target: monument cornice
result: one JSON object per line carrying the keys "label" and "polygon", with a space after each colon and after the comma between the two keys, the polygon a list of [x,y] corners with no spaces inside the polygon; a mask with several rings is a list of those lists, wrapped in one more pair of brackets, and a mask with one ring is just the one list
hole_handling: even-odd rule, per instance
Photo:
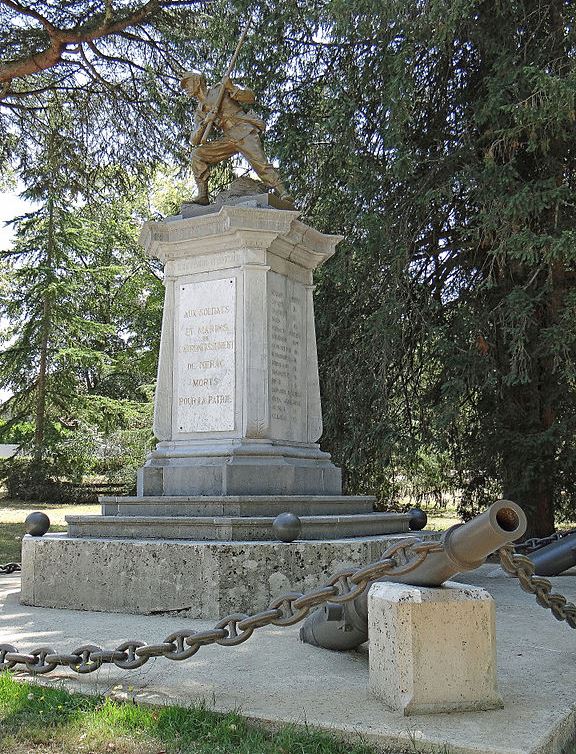
{"label": "monument cornice", "polygon": [[189,218],[147,222],[144,226],[139,240],[149,256],[157,258],[164,263],[194,256],[205,256],[212,253],[252,249],[262,250],[309,270],[313,270],[332,256],[342,236],[323,234],[301,222],[297,211],[268,209],[264,211],[250,207],[224,206],[217,212]]}

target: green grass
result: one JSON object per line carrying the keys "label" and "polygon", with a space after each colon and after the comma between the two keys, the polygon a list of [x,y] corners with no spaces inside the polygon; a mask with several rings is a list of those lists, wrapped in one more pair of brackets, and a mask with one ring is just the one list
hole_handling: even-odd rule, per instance
{"label": "green grass", "polygon": [[0,502],[0,564],[12,561],[21,561],[21,540],[25,533],[25,519],[33,511],[45,511],[51,520],[50,532],[57,532],[66,531],[65,516],[78,513],[91,514],[100,512],[100,506],[56,505],[36,502],[32,503],[2,498]]}
{"label": "green grass", "polygon": [[[0,564],[15,561],[19,562],[21,557],[21,542],[22,538],[25,533],[25,524],[22,522],[13,523],[15,522],[6,523],[0,521]],[[53,526],[50,529],[51,532],[58,531],[66,531],[66,526]]]}
{"label": "green grass", "polygon": [[[424,508],[424,509],[428,516],[428,520],[425,530],[443,531],[457,524],[462,523],[462,519],[458,515],[455,507],[448,506],[444,509],[428,508]],[[414,534],[418,534],[417,530]]]}
{"label": "green grass", "polygon": [[249,724],[237,713],[218,714],[202,706],[186,708],[173,706],[152,708],[100,697],[69,693],[64,690],[15,681],[8,672],[0,673],[0,752],[7,754],[108,754],[112,752],[124,754],[371,754],[374,750],[362,744],[341,743],[328,734],[300,727],[285,727],[273,734]]}
{"label": "green grass", "polygon": [[24,533],[24,524],[15,523],[0,523],[0,564],[12,561],[20,561],[21,544],[21,540]]}
{"label": "green grass", "polygon": [[54,523],[63,524],[65,516],[71,514],[80,514],[84,513],[89,514],[100,513],[101,508],[100,504],[48,503],[23,501],[4,497],[0,499],[0,521],[16,522],[17,521],[24,521],[27,515],[33,511],[42,511],[46,512]]}

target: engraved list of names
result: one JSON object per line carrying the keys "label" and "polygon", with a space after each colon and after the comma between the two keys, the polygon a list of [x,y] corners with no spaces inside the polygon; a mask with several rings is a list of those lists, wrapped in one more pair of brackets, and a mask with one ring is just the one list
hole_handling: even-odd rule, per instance
{"label": "engraved list of names", "polygon": [[177,322],[176,343],[177,367],[175,391],[176,419],[176,430],[184,433],[229,431],[235,428],[235,334],[236,278],[227,278],[180,285],[179,317]]}

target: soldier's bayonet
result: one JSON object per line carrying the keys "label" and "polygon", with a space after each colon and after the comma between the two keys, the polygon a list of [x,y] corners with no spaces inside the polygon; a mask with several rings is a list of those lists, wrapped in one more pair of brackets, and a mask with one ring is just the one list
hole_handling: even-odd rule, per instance
{"label": "soldier's bayonet", "polygon": [[243,30],[239,39],[234,53],[221,82],[217,98],[213,110],[208,116],[206,120],[206,125],[200,141],[202,144],[207,141],[222,104],[226,88],[226,83],[229,79],[237,61],[240,52],[252,22],[252,18],[249,18]]}

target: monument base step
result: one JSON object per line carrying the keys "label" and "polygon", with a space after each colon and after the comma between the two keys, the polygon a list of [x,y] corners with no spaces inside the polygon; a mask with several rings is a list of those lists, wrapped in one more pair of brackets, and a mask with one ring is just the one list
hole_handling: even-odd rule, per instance
{"label": "monument base step", "polygon": [[174,496],[193,495],[200,496],[285,495],[334,496],[342,494],[341,470],[331,462],[329,454],[321,452],[317,445],[284,446],[269,442],[231,441],[220,445],[214,443],[206,448],[167,442],[159,443],[149,456],[149,460],[137,471],[137,495],[142,496]]}
{"label": "monument base step", "polygon": [[[248,613],[265,609],[274,597],[288,591],[304,591],[318,587],[341,568],[356,567],[378,560],[389,545],[406,536],[401,534],[325,541],[270,542],[200,542],[164,540],[76,538],[61,534],[49,534],[42,537],[24,536],[22,543],[22,603],[35,606],[141,614],[175,613],[192,618],[217,618],[236,611]],[[418,532],[418,539],[435,538],[437,534]]]}
{"label": "monument base step", "polygon": [[372,512],[376,498],[371,496],[336,496],[306,495],[302,496],[268,495],[236,496],[163,496],[100,496],[99,501],[102,505],[102,514],[108,516],[275,516],[285,512],[290,512],[299,516],[324,515],[342,515]]}
{"label": "monument base step", "polygon": [[[273,541],[277,539],[273,529],[274,516],[120,516],[97,515],[93,516],[65,516],[70,537],[92,538],[177,539],[191,539],[199,541]],[[359,513],[348,515],[300,516],[302,527],[298,540],[328,540],[345,537],[374,536],[408,531],[410,515],[401,513]]]}

